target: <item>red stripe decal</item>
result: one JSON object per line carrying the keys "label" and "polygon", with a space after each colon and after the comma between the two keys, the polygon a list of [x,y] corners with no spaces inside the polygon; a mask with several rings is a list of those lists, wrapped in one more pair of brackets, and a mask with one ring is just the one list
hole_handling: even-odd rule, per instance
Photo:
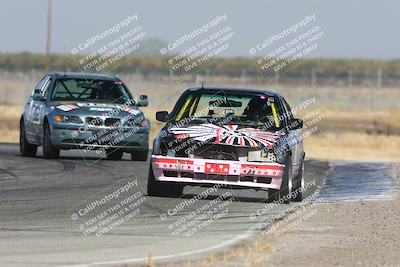
{"label": "red stripe decal", "polygon": [[220,128],[217,128],[216,135],[216,143],[219,144],[220,144]]}

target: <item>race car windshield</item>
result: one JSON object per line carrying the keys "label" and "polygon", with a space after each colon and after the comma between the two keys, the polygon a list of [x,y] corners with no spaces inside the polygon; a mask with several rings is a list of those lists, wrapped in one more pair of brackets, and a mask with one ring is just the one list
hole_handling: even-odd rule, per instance
{"label": "race car windshield", "polygon": [[197,120],[206,121],[210,123],[217,122],[224,120],[228,123],[233,122],[240,124],[264,124],[268,123],[273,128],[279,128],[280,126],[278,117],[279,115],[279,111],[276,106],[274,97],[270,96],[260,95],[255,94],[251,95],[247,94],[230,94],[228,95],[224,93],[212,94],[204,94],[195,93],[191,94],[188,94],[177,111],[175,121],[179,121],[183,119]]}
{"label": "race car windshield", "polygon": [[132,99],[130,92],[125,88],[122,82],[118,82],[106,80],[91,79],[67,78],[61,78],[56,81],[55,87],[52,93],[51,99],[54,101],[71,101],[90,102],[123,103],[127,102],[130,99]]}

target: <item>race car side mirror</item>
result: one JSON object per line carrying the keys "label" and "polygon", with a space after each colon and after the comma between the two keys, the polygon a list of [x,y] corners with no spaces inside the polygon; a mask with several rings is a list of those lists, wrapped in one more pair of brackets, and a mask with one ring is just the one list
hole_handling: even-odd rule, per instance
{"label": "race car side mirror", "polygon": [[156,112],[156,120],[162,122],[167,122],[169,117],[169,115],[167,111],[160,111]]}
{"label": "race car side mirror", "polygon": [[289,121],[288,129],[290,130],[294,130],[303,128],[303,120],[301,119],[291,119],[290,123]]}

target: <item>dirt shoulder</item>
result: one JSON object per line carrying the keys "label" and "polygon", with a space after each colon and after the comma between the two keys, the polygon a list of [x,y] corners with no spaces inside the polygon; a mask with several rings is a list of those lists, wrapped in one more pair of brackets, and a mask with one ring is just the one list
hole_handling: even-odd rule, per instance
{"label": "dirt shoulder", "polygon": [[400,256],[398,252],[400,245],[399,223],[400,217],[400,201],[359,202],[334,204],[319,204],[316,215],[300,224],[291,231],[275,239],[270,239],[271,243],[275,244],[276,250],[265,262],[270,266],[353,266],[359,265],[364,266],[398,266],[400,262]]}
{"label": "dirt shoulder", "polygon": [[[277,249],[264,262],[270,266],[357,266],[399,266],[400,262],[400,233],[399,229],[400,213],[400,207],[399,194],[394,200],[380,201],[367,201],[330,204],[317,204],[316,209],[316,214],[309,219],[298,225],[284,235],[269,240]],[[398,168],[393,176],[400,182],[400,173]]]}

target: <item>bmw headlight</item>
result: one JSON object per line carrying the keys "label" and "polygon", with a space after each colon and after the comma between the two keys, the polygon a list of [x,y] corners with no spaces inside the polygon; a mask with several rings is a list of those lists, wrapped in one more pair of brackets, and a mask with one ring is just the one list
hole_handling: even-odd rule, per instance
{"label": "bmw headlight", "polygon": [[53,117],[54,121],[58,123],[64,123],[79,124],[83,124],[82,120],[77,116],[63,115],[57,115]]}
{"label": "bmw headlight", "polygon": [[144,119],[145,120],[132,119],[128,119],[130,120],[125,121],[124,126],[129,127],[134,127],[147,128],[149,127],[149,123],[148,120]]}

